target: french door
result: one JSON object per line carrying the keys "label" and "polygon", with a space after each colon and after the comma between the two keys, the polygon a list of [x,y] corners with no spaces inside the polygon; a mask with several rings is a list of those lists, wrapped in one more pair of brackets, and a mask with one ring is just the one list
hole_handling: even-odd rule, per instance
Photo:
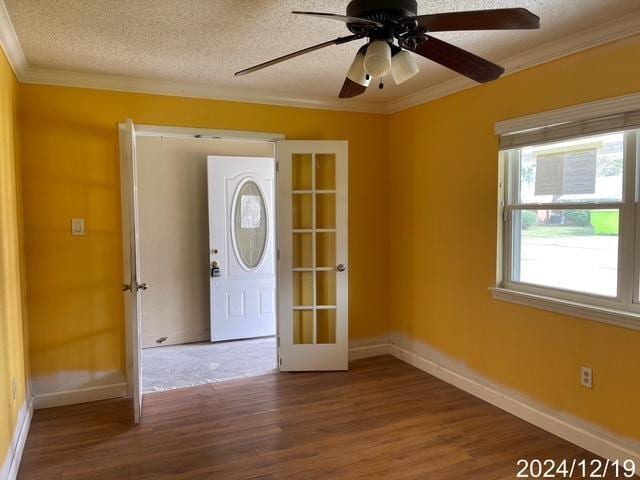
{"label": "french door", "polygon": [[348,370],[348,143],[344,141],[279,141],[278,146],[278,236],[279,253],[278,274],[278,308],[279,364],[281,371]]}
{"label": "french door", "polygon": [[136,142],[136,134],[134,125],[131,120],[127,120],[120,132],[121,139],[120,143],[123,150],[121,180],[122,178],[123,212],[123,234],[126,238],[124,256],[129,258],[129,262],[125,263],[122,289],[125,294],[124,302],[128,321],[126,336],[132,356],[128,361],[127,371],[132,384],[131,394],[133,398],[135,423],[139,423],[142,413],[142,399],[141,350],[141,292],[147,289],[147,285],[140,280],[139,212],[138,201]]}
{"label": "french door", "polygon": [[[279,363],[281,371],[348,370],[348,144],[344,141],[278,141],[277,172],[277,295]],[[142,387],[140,338],[141,294],[147,287],[140,277],[137,178],[135,129],[131,120],[121,126],[123,214],[124,255],[129,261],[125,263],[123,282],[127,323],[127,350],[132,354],[128,361],[128,375],[131,380],[135,419],[139,423],[142,413]],[[247,212],[256,211],[254,200],[247,200]],[[247,222],[256,222],[255,212],[245,218]]]}

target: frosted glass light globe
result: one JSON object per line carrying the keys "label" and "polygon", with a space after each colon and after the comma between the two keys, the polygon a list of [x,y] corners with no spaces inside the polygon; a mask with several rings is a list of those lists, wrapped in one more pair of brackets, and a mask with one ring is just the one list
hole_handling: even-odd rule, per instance
{"label": "frosted glass light globe", "polygon": [[391,66],[391,71],[395,82],[399,85],[416,75],[419,71],[419,67],[410,53],[403,50],[392,57]]}
{"label": "frosted glass light globe", "polygon": [[355,58],[347,74],[347,78],[360,85],[366,87],[370,85],[371,78],[365,70],[364,65],[365,57],[364,53],[358,53]]}
{"label": "frosted glass light globe", "polygon": [[391,64],[391,49],[386,41],[376,40],[371,43],[368,47],[364,62],[364,67],[367,73],[368,73],[373,77],[379,78],[384,76],[389,72]]}

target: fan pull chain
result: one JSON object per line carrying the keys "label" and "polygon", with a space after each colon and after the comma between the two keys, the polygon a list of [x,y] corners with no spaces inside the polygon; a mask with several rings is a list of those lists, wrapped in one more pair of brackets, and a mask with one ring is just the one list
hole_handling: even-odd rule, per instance
{"label": "fan pull chain", "polygon": [[384,87],[383,79],[381,77],[380,79],[379,88],[381,91]]}

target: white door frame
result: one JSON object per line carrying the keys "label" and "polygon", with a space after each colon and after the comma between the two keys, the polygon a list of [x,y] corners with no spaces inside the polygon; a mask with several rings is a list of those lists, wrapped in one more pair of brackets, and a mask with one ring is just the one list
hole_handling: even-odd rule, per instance
{"label": "white door frame", "polygon": [[[277,142],[286,138],[284,134],[276,133],[227,130],[154,125],[134,124],[137,136],[184,138],[198,138],[230,140],[249,142],[269,142],[274,144],[274,155],[277,163]],[[121,191],[121,218],[123,257],[123,272],[128,271],[130,259],[130,230],[127,220],[133,207],[130,201],[130,196],[125,189],[129,182],[123,182],[126,171],[126,148],[122,141],[126,124],[121,122],[118,126],[121,140],[119,148],[120,153]],[[136,358],[133,351],[131,334],[133,325],[133,320],[126,308],[124,313],[125,327],[127,394],[132,395],[134,382],[140,380],[134,377],[134,362]],[[277,206],[277,176],[274,202]],[[276,249],[278,244],[278,232],[276,227],[275,235]],[[276,313],[276,332],[278,332],[278,317]],[[277,207],[276,209],[276,226],[277,224]],[[277,294],[276,296],[276,311],[277,313]],[[276,261],[276,277],[278,266]]]}
{"label": "white door frame", "polygon": [[[280,176],[278,184],[279,193],[278,210],[283,219],[278,224],[280,258],[278,276],[278,323],[284,322],[279,332],[279,367],[281,371],[333,371],[348,370],[348,274],[349,268],[348,245],[348,182],[348,140],[291,140],[284,141],[278,155]],[[317,328],[316,315],[320,307],[316,304],[317,282],[314,276],[312,289],[313,293],[312,307],[313,317],[313,342],[295,344],[293,338],[293,312],[299,308],[310,312],[309,306],[297,307],[293,300],[294,293],[293,276],[296,270],[302,272],[336,272],[336,305],[323,307],[334,309],[336,316],[336,337],[333,343],[316,343]],[[311,268],[294,268],[293,257],[293,234],[294,230],[292,210],[295,192],[292,186],[293,155],[310,153],[312,157],[311,166],[311,190],[298,190],[297,194],[312,195],[312,225],[297,231],[306,234],[313,232],[334,232],[336,245],[336,264],[317,266],[316,235],[312,237]],[[335,186],[333,191],[320,189],[315,185],[317,154],[331,154],[335,156]],[[315,217],[317,208],[316,195],[324,193],[334,194],[336,206],[334,229],[317,228]]]}

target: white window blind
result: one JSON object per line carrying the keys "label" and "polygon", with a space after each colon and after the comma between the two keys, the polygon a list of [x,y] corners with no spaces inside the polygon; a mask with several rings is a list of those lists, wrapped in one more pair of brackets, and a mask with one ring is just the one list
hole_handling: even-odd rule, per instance
{"label": "white window blind", "polygon": [[622,113],[585,120],[567,122],[514,132],[500,134],[500,149],[505,150],[559,141],[597,134],[640,128],[640,109]]}

